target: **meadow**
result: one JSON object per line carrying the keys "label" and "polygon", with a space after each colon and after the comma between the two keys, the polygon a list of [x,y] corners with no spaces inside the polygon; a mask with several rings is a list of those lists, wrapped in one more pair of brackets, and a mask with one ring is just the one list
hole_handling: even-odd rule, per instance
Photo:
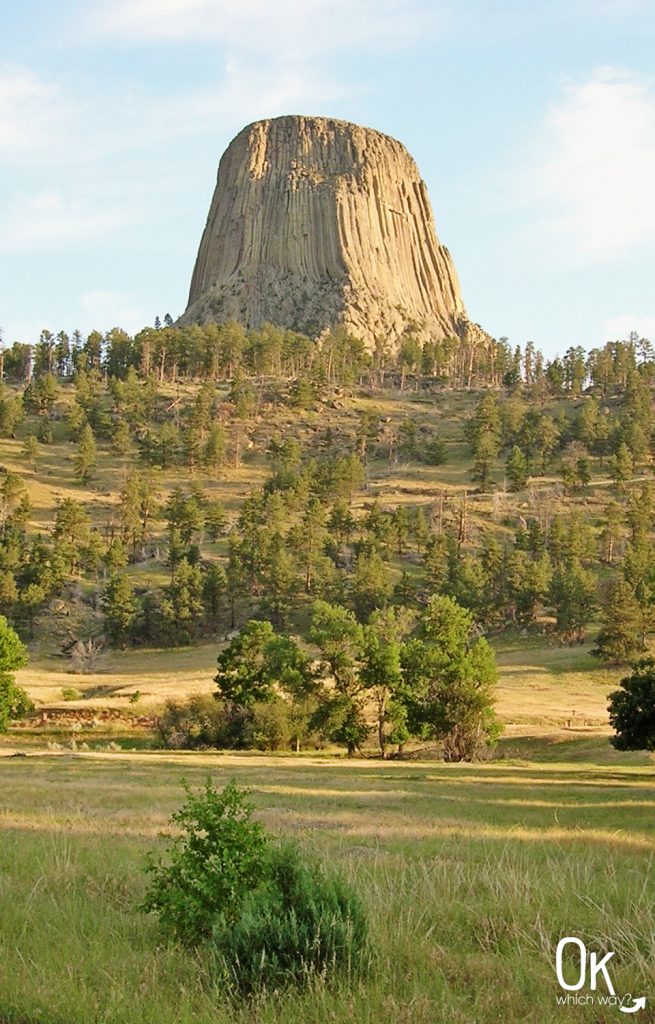
{"label": "meadow", "polygon": [[[647,755],[611,753],[606,736],[582,736],[568,742],[542,738],[504,740],[521,759],[469,765],[340,759],[334,757],[163,753],[40,753],[0,759],[2,845],[0,849],[0,1019],[5,1024],[224,1024],[261,1024],[362,1022],[366,1024],[467,1024],[617,1020],[617,1007],[559,1005],[553,955],[559,937],[574,934],[600,955],[613,950],[612,977],[617,994],[651,995],[655,944],[655,771]],[[137,909],[145,887],[143,863],[184,794],[179,781],[200,785],[208,775],[220,786],[231,778],[251,788],[258,815],[274,832],[292,838],[347,874],[363,897],[371,922],[374,951],[373,970],[367,978],[350,984],[320,985],[302,994],[277,993],[235,1008],[213,984],[207,959],[163,942],[155,921]],[[653,1020],[648,1006],[638,1019]]]}

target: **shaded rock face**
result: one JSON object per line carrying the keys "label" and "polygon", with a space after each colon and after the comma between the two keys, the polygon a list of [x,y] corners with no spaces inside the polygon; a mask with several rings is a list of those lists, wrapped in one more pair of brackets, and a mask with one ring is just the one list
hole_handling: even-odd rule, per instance
{"label": "shaded rock face", "polygon": [[340,324],[371,347],[379,336],[395,342],[407,328],[420,338],[462,334],[469,327],[454,266],[448,250],[438,242],[425,182],[421,180],[416,164],[401,143],[374,130],[341,121],[317,117],[289,116],[256,122],[240,131],[220,160],[217,183],[192,278],[189,301],[181,323],[236,320],[249,329],[267,322],[315,336]]}

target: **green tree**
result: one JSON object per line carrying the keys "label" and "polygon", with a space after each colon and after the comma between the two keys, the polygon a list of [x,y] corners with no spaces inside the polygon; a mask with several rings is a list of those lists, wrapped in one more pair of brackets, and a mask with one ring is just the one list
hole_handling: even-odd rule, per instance
{"label": "green tree", "polygon": [[81,563],[83,549],[88,542],[90,534],[90,518],[80,503],[70,498],[65,498],[56,507],[53,535],[57,552],[68,562],[70,574],[73,575]]}
{"label": "green tree", "polygon": [[632,478],[633,472],[633,462],[631,453],[624,441],[612,457],[610,461],[611,474],[618,490],[623,491],[627,482]]}
{"label": "green tree", "polygon": [[364,714],[363,699],[363,685],[359,677],[359,661],[363,639],[363,632],[353,613],[342,606],[319,600],[313,604],[309,638],[319,647],[322,657],[322,672],[334,681],[334,690],[324,689],[320,696],[318,708],[314,719],[317,727],[332,741],[346,745],[349,757],[354,755],[368,734],[369,730]]}
{"label": "green tree", "polygon": [[474,481],[479,482],[481,491],[488,491],[493,465],[499,449],[499,443],[497,437],[492,433],[483,433],[474,439],[473,448],[473,468],[471,476]]}
{"label": "green tree", "polygon": [[227,586],[226,574],[224,568],[216,563],[212,563],[203,574],[202,596],[207,615],[211,622],[216,623],[224,606]]}
{"label": "green tree", "polygon": [[226,460],[227,446],[227,436],[224,428],[219,424],[213,424],[210,429],[203,453],[203,462],[206,468],[214,475],[218,474],[224,466]]}
{"label": "green tree", "polygon": [[512,491],[518,491],[525,488],[529,479],[528,464],[527,459],[522,449],[515,445],[511,450],[506,461],[506,474]]}
{"label": "green tree", "polygon": [[401,745],[409,738],[407,723],[407,710],[402,700],[403,676],[401,663],[402,641],[409,628],[408,615],[396,609],[384,609],[373,613],[363,631],[360,677],[362,685],[373,701],[376,709],[377,734],[380,753],[385,757],[388,741]]}
{"label": "green tree", "polygon": [[293,597],[298,589],[298,576],[295,561],[291,553],[287,550],[282,536],[276,532],[262,546],[261,569],[261,592],[259,598],[259,613],[270,617],[278,627],[286,624]]}
{"label": "green tree", "polygon": [[574,560],[557,567],[553,575],[550,588],[550,599],[555,610],[557,630],[563,640],[583,642],[585,629],[594,609],[596,590],[596,578],[592,572],[582,567],[578,560]]}
{"label": "green tree", "polygon": [[642,609],[630,584],[623,579],[619,579],[612,585],[603,613],[602,625],[597,637],[596,646],[591,653],[605,662],[617,664],[628,661],[643,649],[642,632]]}
{"label": "green tree", "polygon": [[218,539],[224,536],[227,531],[228,520],[225,508],[220,502],[210,502],[206,508],[205,517],[205,524],[208,535],[211,541],[215,543]]}
{"label": "green tree", "polygon": [[618,690],[613,691],[609,697],[609,718],[615,734],[611,741],[614,747],[619,750],[655,750],[655,660],[649,657],[639,660],[633,665],[631,674],[620,681]]}
{"label": "green tree", "polygon": [[110,578],[103,592],[101,599],[101,607],[104,614],[105,628],[108,635],[114,644],[119,644],[130,640],[133,634],[138,615],[138,603],[134,589],[128,578],[124,575],[114,574]]}
{"label": "green tree", "polygon": [[559,445],[560,437],[560,431],[555,421],[551,417],[543,415],[540,419],[536,433],[535,447],[540,459],[542,475],[546,473],[550,462]]}
{"label": "green tree", "polygon": [[309,659],[293,638],[276,633],[269,621],[249,620],[239,633],[218,655],[217,663],[218,671],[214,678],[219,698],[242,708],[250,708],[256,703],[272,701],[280,690],[295,699],[306,696],[311,687],[312,674]]}
{"label": "green tree", "polygon": [[362,552],[358,557],[352,581],[353,601],[356,613],[359,619],[363,621],[376,609],[385,606],[391,597],[393,586],[390,572],[386,563],[377,551],[369,552]]}
{"label": "green tree", "polygon": [[97,446],[91,426],[87,423],[82,429],[77,451],[73,461],[74,463],[74,473],[80,480],[84,484],[88,483],[93,476],[97,465]]}
{"label": "green tree", "polygon": [[22,717],[32,709],[32,703],[23,689],[16,685],[13,672],[27,664],[27,651],[17,634],[4,616],[0,616],[0,732],[6,732],[10,720]]}
{"label": "green tree", "polygon": [[470,613],[450,597],[432,596],[419,622],[415,636],[406,643],[403,650],[402,661],[406,684],[404,696],[408,711],[408,722],[412,732],[443,741],[444,759],[448,761],[472,760],[484,745],[495,742],[500,726],[493,710],[494,690],[497,674],[493,652],[485,639],[472,640],[473,619]]}
{"label": "green tree", "polygon": [[267,837],[262,825],[251,820],[253,808],[232,782],[218,793],[208,779],[203,792],[196,794],[187,789],[187,800],[171,819],[178,831],[167,851],[167,863],[150,859],[147,868],[150,880],[143,907],[148,912],[156,912],[164,929],[188,946],[210,937],[218,919],[234,922],[238,920],[242,905],[248,895],[263,878]]}
{"label": "green tree", "polygon": [[128,454],[132,448],[132,443],[130,427],[126,420],[119,419],[115,426],[112,438],[112,447],[117,454],[124,456]]}
{"label": "green tree", "polygon": [[26,436],[23,444],[22,453],[23,456],[30,465],[34,468],[36,464],[36,460],[38,452],[38,442],[35,435],[30,434]]}
{"label": "green tree", "polygon": [[185,558],[175,566],[170,584],[164,588],[164,594],[161,601],[161,612],[171,639],[177,644],[189,644],[195,639],[202,620],[204,609],[202,598],[202,573],[199,566],[190,564]]}
{"label": "green tree", "polygon": [[176,425],[167,419],[160,427],[157,439],[157,451],[159,463],[162,469],[167,470],[176,459],[179,445],[179,431]]}

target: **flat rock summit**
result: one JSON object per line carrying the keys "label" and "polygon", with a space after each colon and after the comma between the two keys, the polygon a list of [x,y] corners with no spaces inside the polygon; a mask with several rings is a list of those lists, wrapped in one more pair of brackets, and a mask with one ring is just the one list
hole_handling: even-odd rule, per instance
{"label": "flat rock summit", "polygon": [[468,321],[452,257],[438,239],[427,190],[414,160],[400,142],[375,130],[331,118],[293,115],[255,122],[242,130],[231,142],[220,161],[216,186],[193,273],[188,305],[180,323],[235,320],[252,329],[266,322],[314,336],[339,324],[371,347],[379,336],[395,342],[408,330],[425,339],[482,330]]}

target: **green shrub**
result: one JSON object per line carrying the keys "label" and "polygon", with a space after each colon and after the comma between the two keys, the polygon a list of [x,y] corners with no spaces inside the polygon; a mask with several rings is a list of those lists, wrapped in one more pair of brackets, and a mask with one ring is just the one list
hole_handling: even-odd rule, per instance
{"label": "green shrub", "polygon": [[159,743],[169,749],[248,749],[271,750],[289,749],[293,743],[308,741],[316,745],[316,737],[309,729],[310,712],[315,709],[310,699],[292,702],[276,697],[271,700],[254,702],[246,707],[229,700],[219,699],[211,695],[194,695],[182,701],[168,700],[157,720],[156,733]]}
{"label": "green shrub", "polygon": [[5,673],[0,672],[0,733],[6,731],[10,721],[21,718],[30,713],[34,708],[34,704],[23,689],[15,684],[12,677]]}
{"label": "green shrub", "polygon": [[339,875],[306,858],[296,845],[273,845],[262,826],[251,820],[252,806],[232,782],[219,793],[208,780],[203,791],[195,795],[187,788],[187,799],[171,820],[182,829],[167,851],[167,863],[150,860],[146,868],[151,880],[141,910],[157,913],[161,924],[171,937],[191,946],[210,939],[210,950],[221,983],[237,996],[292,985],[302,986],[315,977],[324,980],[337,973],[355,975],[368,964],[368,928],[359,898]]}
{"label": "green shrub", "polygon": [[290,703],[280,698],[264,702],[257,702],[253,704],[245,724],[243,739],[243,747],[261,750],[270,750],[289,749],[291,742],[292,728]]}
{"label": "green shrub", "polygon": [[358,897],[341,877],[304,858],[296,845],[271,848],[266,859],[264,883],[250,893],[243,904],[238,919],[218,917],[213,930],[213,945],[221,977],[237,994],[247,994],[264,989],[277,989],[290,985],[302,986],[314,978],[326,979],[338,973],[353,975],[365,969],[368,961],[367,921]]}
{"label": "green shrub", "polygon": [[82,698],[82,693],[77,689],[73,687],[66,687],[62,689],[62,699],[66,701],[74,701],[78,700]]}
{"label": "green shrub", "polygon": [[264,857],[268,841],[262,826],[251,819],[253,809],[246,797],[232,782],[218,793],[208,779],[204,789],[196,795],[187,788],[187,800],[170,820],[181,828],[182,834],[174,838],[167,852],[167,863],[150,859],[146,869],[151,881],[141,909],[156,912],[164,929],[184,943],[192,946],[211,935],[213,925],[218,916],[227,922],[236,921],[247,894],[262,882],[264,875]]}
{"label": "green shrub", "polygon": [[247,713],[228,701],[217,700],[213,695],[194,695],[183,701],[168,700],[161,715],[157,718],[156,735],[159,742],[168,749],[205,749],[209,747],[232,749],[243,746],[243,737]]}

